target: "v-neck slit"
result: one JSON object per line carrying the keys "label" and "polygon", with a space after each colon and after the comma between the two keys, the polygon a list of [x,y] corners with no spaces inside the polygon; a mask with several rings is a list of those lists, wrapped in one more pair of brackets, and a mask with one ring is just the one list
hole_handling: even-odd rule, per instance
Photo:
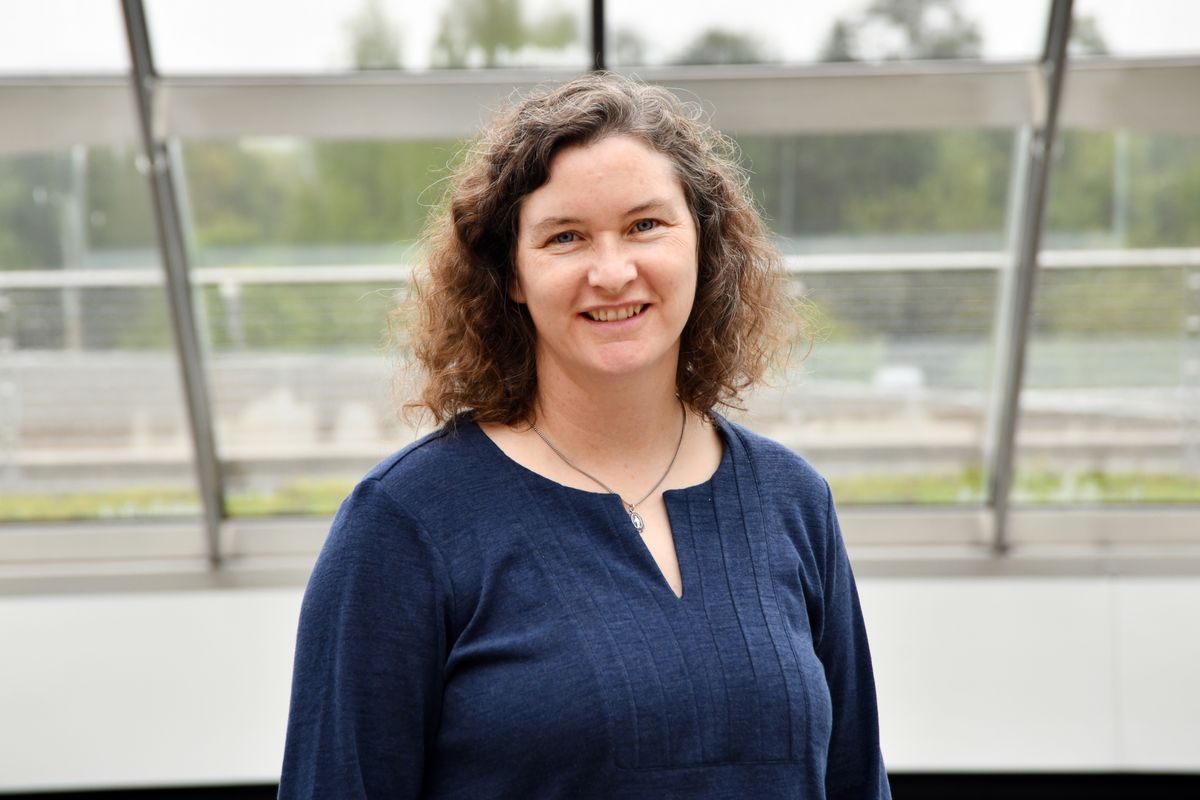
{"label": "v-neck slit", "polygon": [[641,533],[632,526],[621,497],[614,493],[590,491],[560,483],[522,464],[507,453],[471,419],[469,425],[474,434],[482,438],[492,458],[529,483],[547,490],[566,495],[574,495],[576,499],[587,503],[602,502],[614,534],[620,536],[633,536],[638,540],[630,545],[632,550],[648,569],[650,582],[654,591],[667,590],[672,601],[681,605],[686,604],[689,579],[679,555],[679,531],[686,515],[672,514],[673,502],[685,506],[693,496],[702,495],[712,498],[714,484],[722,474],[734,468],[731,459],[732,435],[723,419],[713,416],[714,425],[722,441],[722,454],[717,469],[705,480],[689,486],[664,490],[662,496],[672,534],[672,544],[680,574],[681,593],[677,594]]}

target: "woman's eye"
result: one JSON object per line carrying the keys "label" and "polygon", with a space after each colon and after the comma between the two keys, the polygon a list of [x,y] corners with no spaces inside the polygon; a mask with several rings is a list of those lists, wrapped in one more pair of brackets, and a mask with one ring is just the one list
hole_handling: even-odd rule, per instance
{"label": "woman's eye", "polygon": [[639,232],[647,232],[655,228],[658,224],[655,220],[649,219],[644,219],[636,222],[634,226],[634,229]]}
{"label": "woman's eye", "polygon": [[572,232],[561,232],[554,235],[551,241],[556,244],[567,244],[573,242],[575,239],[575,234]]}

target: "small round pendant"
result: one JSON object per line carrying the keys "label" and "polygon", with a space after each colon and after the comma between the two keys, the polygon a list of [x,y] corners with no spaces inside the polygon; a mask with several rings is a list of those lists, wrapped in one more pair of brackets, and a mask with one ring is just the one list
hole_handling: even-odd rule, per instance
{"label": "small round pendant", "polygon": [[634,528],[640,533],[645,529],[645,523],[641,515],[636,510],[630,510],[629,515]]}

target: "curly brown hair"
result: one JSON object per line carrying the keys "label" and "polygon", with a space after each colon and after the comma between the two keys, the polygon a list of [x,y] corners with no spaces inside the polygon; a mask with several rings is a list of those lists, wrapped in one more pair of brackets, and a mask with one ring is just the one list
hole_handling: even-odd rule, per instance
{"label": "curly brown hair", "polygon": [[626,135],[642,141],[671,160],[698,230],[698,280],[693,310],[682,332],[676,393],[689,408],[704,414],[718,405],[740,408],[741,392],[760,380],[786,341],[793,318],[781,258],[748,191],[746,173],[737,164],[734,144],[703,121],[699,105],[683,102],[667,90],[611,73],[592,73],[525,98],[497,116],[467,152],[440,212],[431,217],[424,239],[427,249],[424,268],[415,271],[409,302],[417,321],[407,340],[424,375],[423,390],[407,407],[427,410],[441,423],[470,408],[477,421],[511,424],[530,420],[537,391],[534,326],[527,309],[510,298],[521,200],[547,182],[552,158],[565,147],[590,144],[610,135]]}

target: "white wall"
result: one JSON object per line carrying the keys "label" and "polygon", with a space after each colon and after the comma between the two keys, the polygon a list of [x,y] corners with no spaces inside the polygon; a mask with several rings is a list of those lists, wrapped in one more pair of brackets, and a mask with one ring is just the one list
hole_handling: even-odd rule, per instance
{"label": "white wall", "polygon": [[[864,578],[859,582],[875,655],[886,759],[891,770],[1200,770],[1200,578],[1069,577]],[[0,597],[0,791],[111,786],[265,783],[277,780],[287,706],[293,639],[300,589],[211,589],[186,592]]]}
{"label": "white wall", "polygon": [[1118,577],[878,579],[860,581],[875,657],[885,754],[893,770],[1155,770],[1200,772],[1200,579]]}

